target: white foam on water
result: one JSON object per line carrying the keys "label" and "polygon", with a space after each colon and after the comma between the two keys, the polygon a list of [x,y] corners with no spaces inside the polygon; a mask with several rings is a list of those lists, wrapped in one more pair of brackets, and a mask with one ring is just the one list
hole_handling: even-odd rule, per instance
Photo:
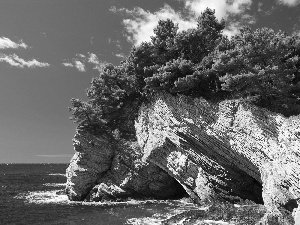
{"label": "white foam on water", "polygon": [[[176,207],[179,207],[169,211],[171,212],[160,214],[162,213],[157,213],[151,216],[152,217],[134,218],[128,219],[125,224],[136,225],[153,225],[162,224],[162,222],[173,217],[174,216],[190,210],[196,210],[194,209],[201,210],[206,210],[209,208],[207,207],[199,207],[192,203],[188,202],[183,199],[179,199],[181,200],[168,200],[166,201],[169,205],[172,201],[177,202]],[[177,225],[186,224],[186,217],[181,220],[176,222]],[[164,201],[159,201],[162,202]]]}
{"label": "white foam on water", "polygon": [[[65,190],[61,189],[56,189],[58,190],[42,191],[38,191],[22,193],[21,193],[14,197],[18,199],[23,199],[26,203],[41,204],[57,204],[76,205],[99,206],[105,207],[124,206],[133,206],[151,204],[157,204],[166,203],[170,206],[174,206],[185,205],[189,206],[190,204],[180,200],[136,200],[132,199],[127,201],[121,202],[97,202],[75,201],[70,201],[67,196],[66,194],[58,194],[58,192],[62,192]],[[66,185],[64,184],[56,184],[59,185]],[[50,184],[53,185],[55,184]]]}
{"label": "white foam on water", "polygon": [[49,191],[40,191],[24,193],[18,195],[14,198],[26,200],[25,201],[28,203],[43,204],[55,203],[62,204],[67,204],[68,202],[69,201],[67,196],[65,195],[59,195],[55,192],[62,190],[53,190]]}
{"label": "white foam on water", "polygon": [[58,173],[52,173],[47,175],[54,176],[62,176],[66,177],[66,174]]}
{"label": "white foam on water", "polygon": [[162,220],[160,219],[153,218],[147,217],[145,218],[132,218],[127,220],[126,223],[126,224],[135,225],[142,225],[140,224],[147,225],[156,225],[161,224]]}
{"label": "white foam on water", "polygon": [[[140,225],[152,225],[161,224],[161,222],[175,215],[194,208],[206,210],[205,206],[204,208],[199,208],[192,203],[187,202],[183,199],[177,200],[136,200],[132,199],[127,201],[121,202],[94,202],[70,201],[66,194],[59,194],[63,193],[63,189],[56,189],[58,190],[42,191],[37,191],[18,194],[15,198],[22,199],[25,203],[30,204],[49,204],[72,205],[77,205],[92,206],[109,208],[112,207],[123,207],[138,206],[150,204],[161,204],[165,203],[172,207],[176,207],[167,213],[156,213],[151,216],[152,217],[132,218],[127,220],[125,224]],[[213,224],[226,225],[229,224],[221,221],[208,221],[207,219],[208,224]],[[57,185],[65,185],[63,184],[54,184]],[[53,184],[45,184],[48,185],[55,185]]]}
{"label": "white foam on water", "polygon": [[45,185],[43,186],[57,187],[64,187],[67,185],[64,183],[46,183],[42,185]]}
{"label": "white foam on water", "polygon": [[202,221],[211,225],[234,225],[227,222],[221,221],[208,220],[204,220]]}

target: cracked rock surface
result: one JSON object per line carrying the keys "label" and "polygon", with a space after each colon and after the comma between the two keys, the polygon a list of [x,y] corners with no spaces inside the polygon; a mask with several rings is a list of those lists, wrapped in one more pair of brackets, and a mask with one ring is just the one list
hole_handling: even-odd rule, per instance
{"label": "cracked rock surface", "polygon": [[299,137],[300,125],[299,117],[285,117],[237,100],[228,100],[217,103],[210,103],[203,99],[194,99],[184,96],[175,96],[165,93],[161,93],[156,95],[150,104],[141,107],[139,117],[136,122],[136,129],[138,141],[144,152],[144,159],[162,168],[178,180],[184,187],[191,197],[200,202],[213,202],[220,199],[238,201],[239,198],[252,200],[258,203],[263,202],[271,214],[280,214],[278,207],[284,207],[290,211],[299,206],[297,202],[300,196],[300,164],[299,160],[300,152],[300,141]]}
{"label": "cracked rock surface", "polygon": [[129,119],[127,130],[136,136],[137,141],[132,140],[113,140],[104,134],[94,135],[83,129],[78,129],[73,140],[75,153],[67,170],[67,176],[68,180],[66,190],[70,200],[102,201],[107,199],[116,201],[121,198],[133,196],[144,197],[152,197],[161,199],[174,197],[185,192],[195,201],[201,204],[214,204],[221,201],[226,201],[238,203],[246,199],[265,205],[267,213],[263,219],[263,224],[290,224],[281,212],[283,208],[293,213],[295,221],[299,221],[300,175],[300,122],[297,116],[287,118],[283,116],[249,104],[239,100],[229,100],[217,102],[209,102],[201,98],[197,99],[184,96],[174,96],[164,92],[154,95],[150,103],[140,106],[138,117],[133,121],[133,115]]}

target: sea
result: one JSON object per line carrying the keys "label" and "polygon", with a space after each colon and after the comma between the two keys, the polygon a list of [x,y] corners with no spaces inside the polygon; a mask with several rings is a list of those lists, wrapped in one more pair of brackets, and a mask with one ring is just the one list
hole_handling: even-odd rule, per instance
{"label": "sea", "polygon": [[130,200],[126,202],[109,203],[77,202],[73,202],[68,200],[64,192],[66,179],[65,172],[68,164],[0,164],[0,224],[3,225],[15,224],[13,225],[56,224],[61,224],[82,225],[87,224],[91,225],[95,224],[99,225],[144,224],[162,224],[159,222],[168,217],[190,209],[197,208],[194,204],[184,200],[174,200],[158,201],[152,200],[142,201]]}

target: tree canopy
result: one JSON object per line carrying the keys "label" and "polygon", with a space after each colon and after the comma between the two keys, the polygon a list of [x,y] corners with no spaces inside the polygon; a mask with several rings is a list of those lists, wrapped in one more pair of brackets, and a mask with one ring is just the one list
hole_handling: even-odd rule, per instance
{"label": "tree canopy", "polygon": [[97,130],[112,131],[123,123],[125,110],[131,104],[137,106],[153,93],[162,90],[166,91],[174,95],[181,94],[197,97],[203,97],[207,99],[241,98],[261,106],[288,116],[300,113],[300,62],[299,58],[300,52],[300,37],[296,35],[288,35],[281,31],[277,32],[268,28],[263,28],[252,31],[249,27],[243,27],[238,34],[230,38],[222,34],[225,24],[224,20],[218,21],[213,10],[207,8],[198,19],[196,28],[178,32],[178,25],[168,19],[159,21],[157,26],[154,30],[154,35],[149,42],[144,42],[138,46],[133,47],[128,57],[117,66],[108,63],[98,77],[93,79],[90,87],[87,91],[88,101],[84,103],[78,99],[72,99],[70,110],[73,116],[72,118],[79,126],[92,127]]}

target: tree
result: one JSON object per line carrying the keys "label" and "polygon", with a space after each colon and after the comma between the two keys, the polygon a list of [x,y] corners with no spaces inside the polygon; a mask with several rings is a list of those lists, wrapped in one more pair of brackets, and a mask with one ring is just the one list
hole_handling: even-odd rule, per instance
{"label": "tree", "polygon": [[299,69],[299,54],[295,53],[299,49],[299,45],[295,44],[299,38],[289,36],[285,33],[280,31],[276,33],[272,29],[264,28],[253,31],[248,27],[244,27],[239,34],[233,37],[231,41],[233,48],[223,51],[219,50],[212,69],[217,73],[223,83],[222,86],[223,90],[229,91],[234,98],[247,98],[262,106],[288,115],[298,110],[299,106],[298,95],[292,92],[298,89]]}
{"label": "tree", "polygon": [[222,37],[222,31],[225,27],[225,21],[221,20],[219,23],[214,14],[216,12],[208,8],[203,12],[202,12],[197,21],[197,29],[191,29],[182,32],[177,35],[175,39],[176,47],[176,51],[180,52],[180,57],[190,60],[194,63],[200,63],[203,58],[213,51]]}
{"label": "tree", "polygon": [[248,27],[241,28],[240,33],[229,39],[221,34],[225,26],[224,20],[218,21],[214,14],[214,10],[206,9],[197,20],[197,28],[178,32],[178,25],[168,19],[159,21],[150,42],[143,42],[140,46],[133,47],[128,57],[117,66],[106,64],[98,77],[93,79],[87,92],[88,102],[83,102],[78,99],[72,99],[70,110],[73,116],[72,118],[79,126],[97,133],[101,132],[112,133],[118,128],[121,136],[134,136],[134,127],[133,122],[140,104],[147,99],[148,94],[162,90],[166,91],[174,95],[179,94],[218,100],[222,98],[237,98],[244,99],[258,105],[288,116],[300,113],[300,37],[296,35],[290,36],[283,32],[277,32],[267,28],[258,29],[253,31]]}
{"label": "tree", "polygon": [[173,48],[174,44],[174,38],[176,37],[178,29],[178,24],[175,24],[172,20],[168,19],[166,20],[159,20],[158,24],[156,28],[154,28],[154,33],[155,35],[151,37],[151,40],[154,47],[154,56],[156,59],[156,64],[163,64],[167,61],[174,59],[176,56],[177,58],[176,53]]}

